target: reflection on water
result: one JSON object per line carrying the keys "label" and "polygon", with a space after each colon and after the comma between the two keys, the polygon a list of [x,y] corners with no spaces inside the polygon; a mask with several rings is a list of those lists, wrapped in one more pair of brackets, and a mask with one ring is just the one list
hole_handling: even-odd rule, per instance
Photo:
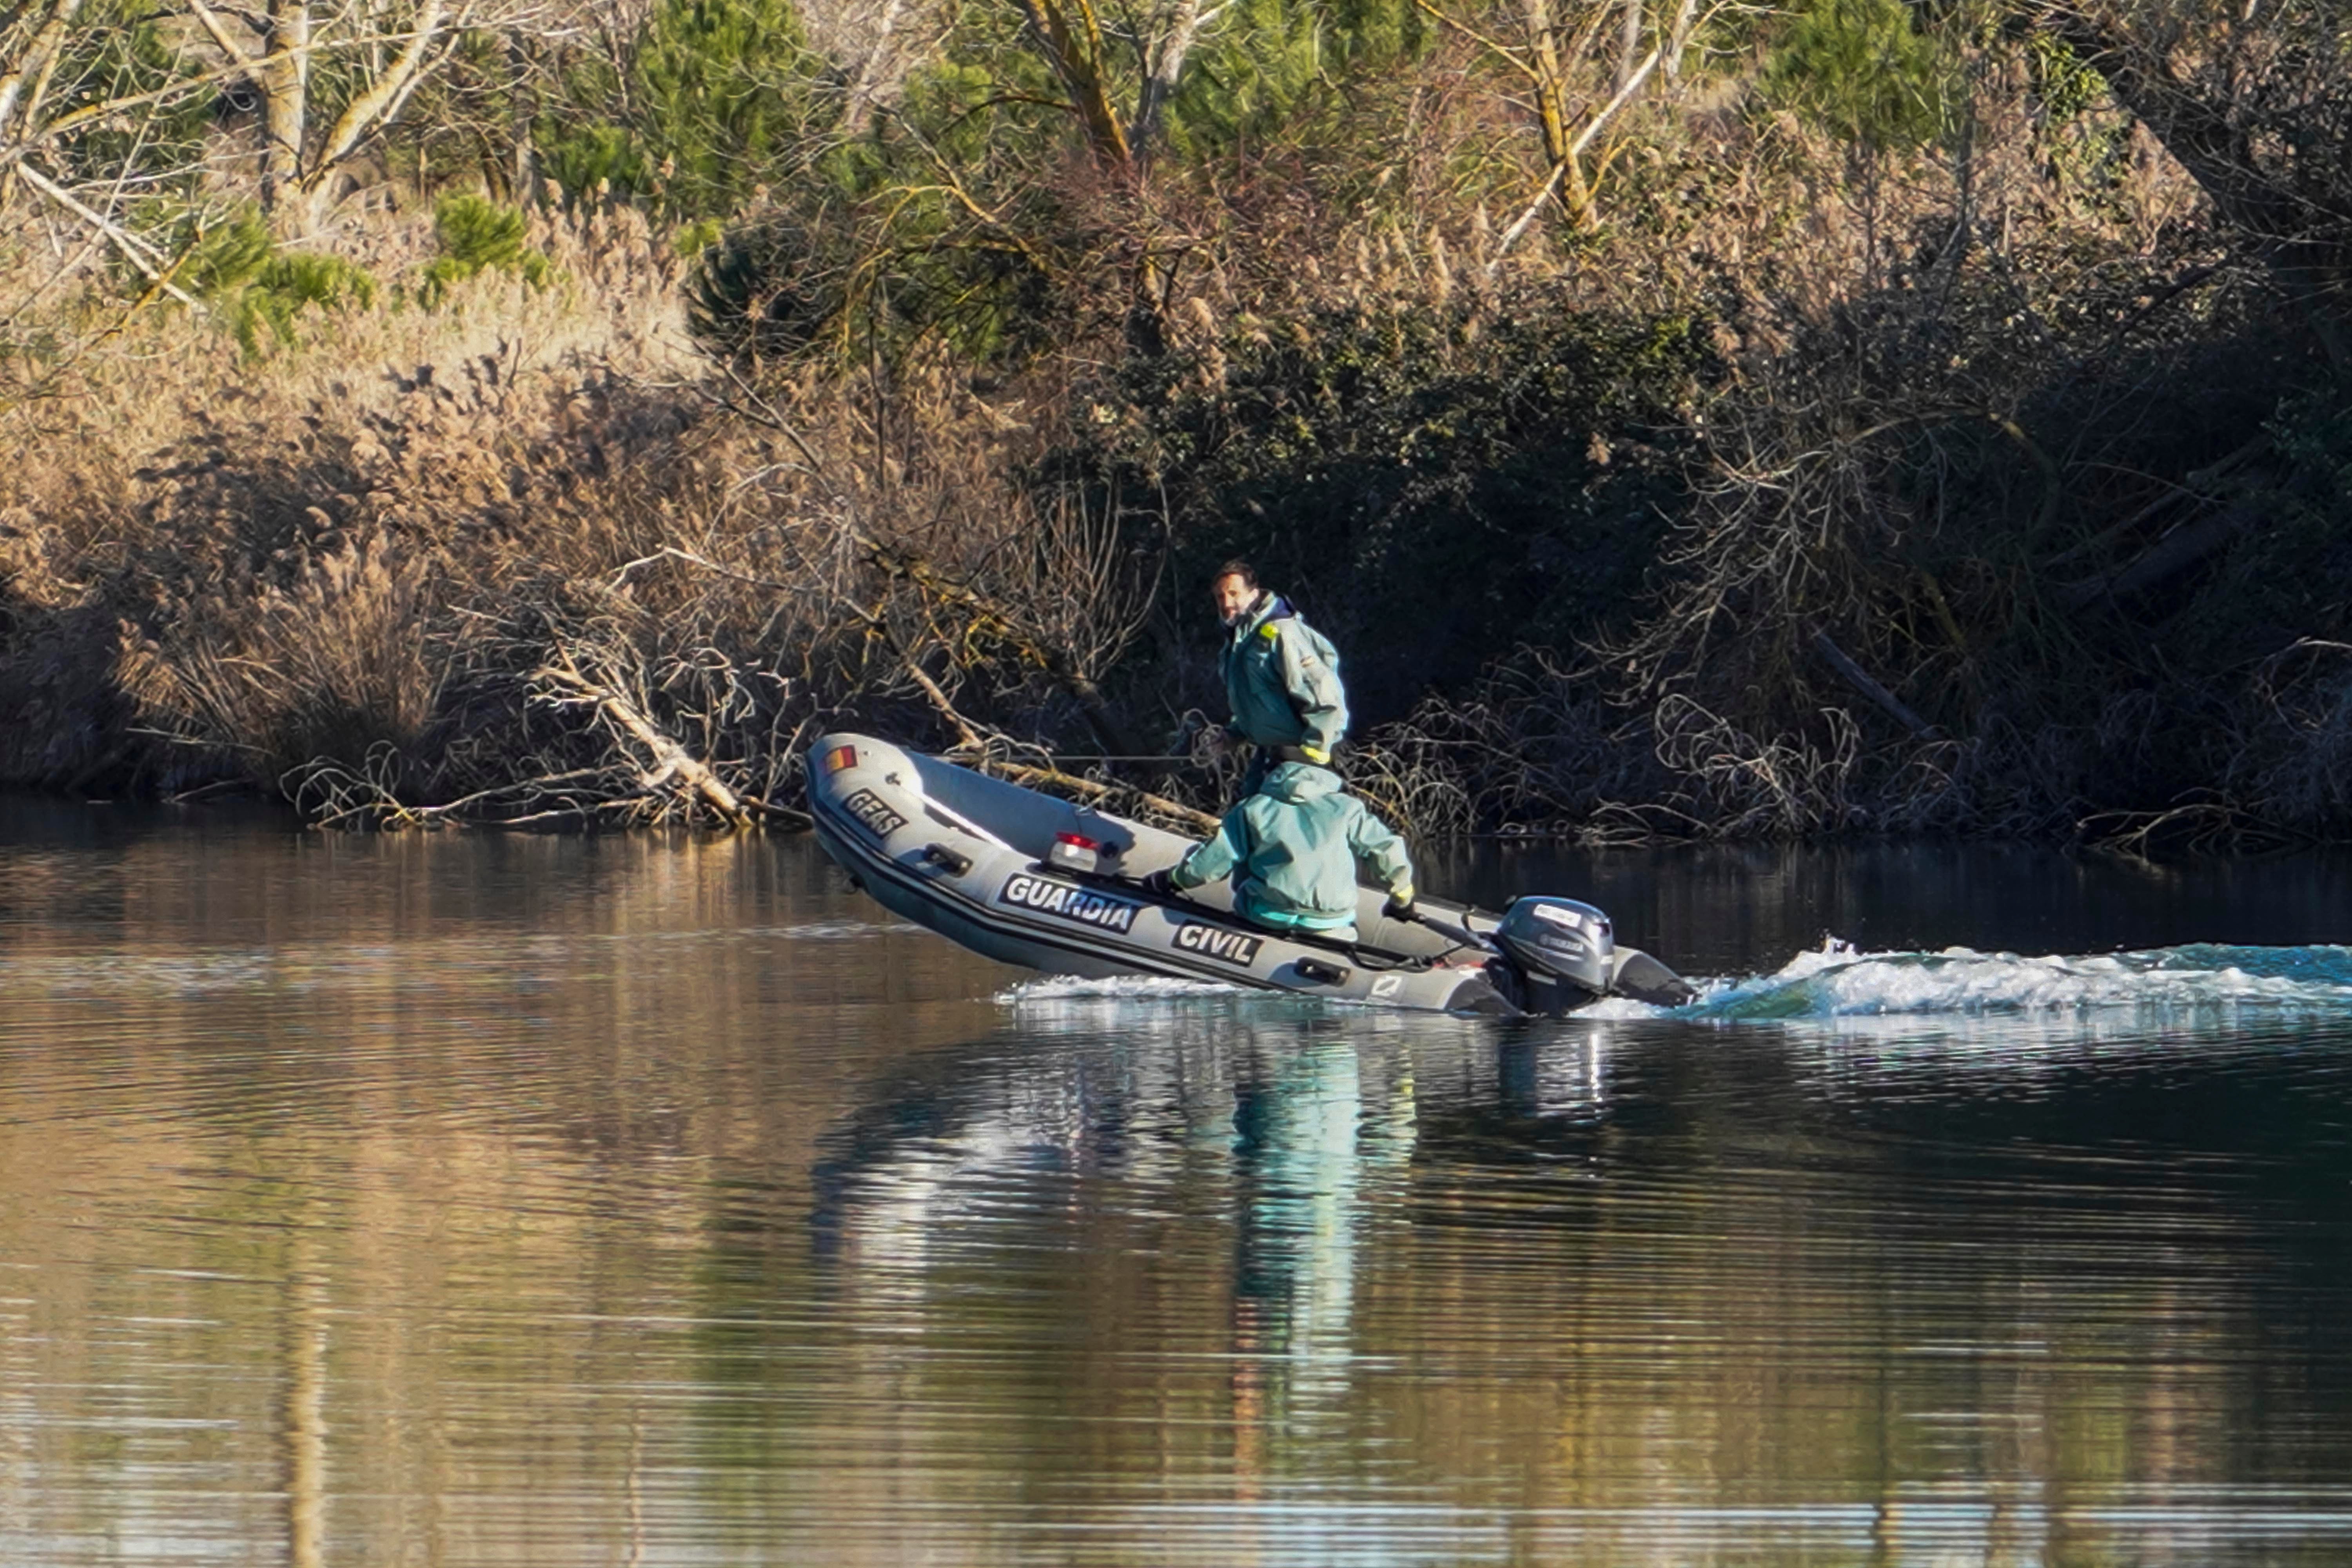
{"label": "reflection on water", "polygon": [[320,837],[252,819],[132,816],[41,805],[0,823],[0,1562],[14,1563],[2321,1563],[2352,1555],[2352,1354],[2337,1331],[2352,1292],[2352,963],[2326,926],[2352,874],[2326,861],[2185,872],[1947,851],[1462,862],[1454,884],[1598,886],[1635,939],[1716,980],[1695,1008],[1509,1026],[1349,1010],[1193,985],[1031,981],[885,919],[800,843]]}

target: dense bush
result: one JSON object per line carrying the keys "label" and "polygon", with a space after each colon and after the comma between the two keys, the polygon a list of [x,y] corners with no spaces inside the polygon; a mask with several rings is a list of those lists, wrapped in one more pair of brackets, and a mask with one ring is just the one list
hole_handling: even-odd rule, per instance
{"label": "dense bush", "polygon": [[1129,362],[1111,404],[1079,425],[1088,440],[1056,459],[1124,496],[1165,498],[1148,513],[1171,542],[1171,579],[1179,593],[1193,593],[1219,560],[1245,555],[1343,643],[1353,699],[1364,722],[1400,716],[1431,689],[1454,688],[1520,643],[1568,647],[1636,613],[1665,520],[1682,506],[1691,416],[1722,373],[1703,320],[1582,310],[1565,293],[1530,286],[1495,300],[1431,296],[1332,306],[1279,322],[1237,321],[1195,348]]}
{"label": "dense bush", "polygon": [[365,268],[341,256],[278,248],[264,221],[247,212],[211,230],[190,230],[175,277],[210,309],[249,358],[263,353],[263,331],[281,348],[295,342],[295,320],[307,310],[370,305],[375,298],[375,279]]}

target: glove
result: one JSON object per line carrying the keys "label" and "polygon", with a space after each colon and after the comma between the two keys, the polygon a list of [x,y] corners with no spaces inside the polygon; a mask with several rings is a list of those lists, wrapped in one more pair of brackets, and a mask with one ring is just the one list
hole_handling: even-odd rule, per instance
{"label": "glove", "polygon": [[1172,898],[1178,892],[1173,884],[1171,872],[1165,868],[1149,873],[1139,879],[1139,886],[1143,892],[1156,899]]}
{"label": "glove", "polygon": [[1412,923],[1419,919],[1413,894],[1409,889],[1402,893],[1391,893],[1384,903],[1381,912],[1385,919]]}

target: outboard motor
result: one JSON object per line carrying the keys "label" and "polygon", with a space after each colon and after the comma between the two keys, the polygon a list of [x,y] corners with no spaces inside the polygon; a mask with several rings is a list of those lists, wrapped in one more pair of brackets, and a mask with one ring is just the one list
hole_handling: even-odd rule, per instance
{"label": "outboard motor", "polygon": [[1492,933],[1525,984],[1525,1011],[1555,1015],[1580,1006],[1610,993],[1618,964],[1611,920],[1599,909],[1575,900],[1550,896],[1524,896],[1512,902]]}

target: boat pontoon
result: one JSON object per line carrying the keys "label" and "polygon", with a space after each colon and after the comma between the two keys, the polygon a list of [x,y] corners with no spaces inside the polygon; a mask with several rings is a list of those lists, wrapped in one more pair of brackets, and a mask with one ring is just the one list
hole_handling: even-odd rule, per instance
{"label": "boat pontoon", "polygon": [[1550,895],[1519,898],[1499,915],[1424,897],[1413,921],[1385,918],[1382,892],[1360,889],[1357,941],[1343,942],[1257,928],[1234,913],[1225,883],[1158,898],[1139,885],[1148,873],[1173,866],[1192,846],[1184,837],[1042,794],[860,734],[833,734],[811,752],[809,793],[818,840],[865,892],[889,909],[981,954],[1044,972],[1093,977],[1139,974],[1200,979],[1384,1006],[1502,1016],[1563,1012],[1611,994],[1670,1006],[1690,1000],[1692,989],[1663,963],[1638,950],[1616,947],[1610,918],[1591,904]]}

